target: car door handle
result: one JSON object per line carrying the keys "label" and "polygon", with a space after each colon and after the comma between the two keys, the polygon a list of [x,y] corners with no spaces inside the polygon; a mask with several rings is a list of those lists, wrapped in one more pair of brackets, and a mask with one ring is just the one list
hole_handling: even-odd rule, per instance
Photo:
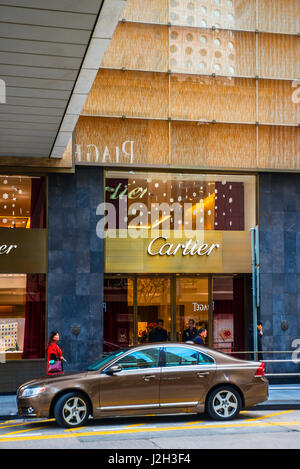
{"label": "car door handle", "polygon": [[156,378],[156,375],[144,375],[143,378],[144,381],[150,381],[152,379]]}
{"label": "car door handle", "polygon": [[209,375],[209,372],[199,372],[198,371],[197,376],[201,378],[205,377],[205,375]]}

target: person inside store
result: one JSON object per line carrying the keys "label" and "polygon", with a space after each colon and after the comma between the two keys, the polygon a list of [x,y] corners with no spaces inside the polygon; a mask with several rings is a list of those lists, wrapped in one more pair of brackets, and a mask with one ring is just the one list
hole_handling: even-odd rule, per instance
{"label": "person inside store", "polygon": [[200,329],[197,336],[193,341],[195,344],[204,345],[205,345],[207,334],[207,329],[205,328],[200,328]]}
{"label": "person inside store", "polygon": [[188,324],[188,328],[183,331],[182,336],[182,341],[185,342],[192,341],[197,337],[198,333],[198,331],[195,326],[195,322],[194,319],[189,319]]}
{"label": "person inside store", "polygon": [[53,331],[50,335],[48,344],[47,349],[47,375],[59,374],[63,373],[63,362],[66,361],[63,355],[62,351],[58,345],[59,337],[59,331]]}
{"label": "person inside store", "polygon": [[163,328],[164,322],[162,319],[159,319],[157,325],[149,334],[149,342],[164,342],[168,340],[168,335],[167,330],[166,330]]}

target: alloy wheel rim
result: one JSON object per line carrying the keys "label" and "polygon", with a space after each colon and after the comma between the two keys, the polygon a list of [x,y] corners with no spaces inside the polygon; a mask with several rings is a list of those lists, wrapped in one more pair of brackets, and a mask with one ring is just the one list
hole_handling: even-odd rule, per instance
{"label": "alloy wheel rim", "polygon": [[238,407],[238,402],[237,398],[233,392],[226,390],[222,390],[217,393],[213,400],[213,408],[215,412],[219,417],[226,418],[232,417],[235,413]]}
{"label": "alloy wheel rim", "polygon": [[87,412],[87,406],[84,400],[79,397],[73,397],[69,399],[68,399],[63,408],[63,416],[65,421],[70,425],[78,425],[78,424],[82,423],[86,416]]}

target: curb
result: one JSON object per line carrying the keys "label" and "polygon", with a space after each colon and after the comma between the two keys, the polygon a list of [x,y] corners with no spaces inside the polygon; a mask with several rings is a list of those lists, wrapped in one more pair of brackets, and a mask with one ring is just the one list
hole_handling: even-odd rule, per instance
{"label": "curb", "polygon": [[17,414],[13,414],[9,415],[0,415],[0,421],[12,420],[16,420],[22,418],[22,417]]}

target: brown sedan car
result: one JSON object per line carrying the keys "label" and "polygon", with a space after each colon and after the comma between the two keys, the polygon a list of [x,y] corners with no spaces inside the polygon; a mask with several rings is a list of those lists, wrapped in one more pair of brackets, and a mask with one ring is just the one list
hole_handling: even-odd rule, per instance
{"label": "brown sedan car", "polygon": [[91,415],[95,418],[125,415],[162,414],[181,412],[201,413],[206,412],[212,419],[227,420],[235,418],[241,409],[253,406],[268,399],[268,382],[264,376],[264,363],[240,360],[207,348],[185,343],[158,343],[139,346],[113,353],[101,359],[83,372],[44,377],[22,385],[18,390],[18,410],[20,415],[30,415],[38,417],[55,418],[59,425],[65,427],[83,426]]}

